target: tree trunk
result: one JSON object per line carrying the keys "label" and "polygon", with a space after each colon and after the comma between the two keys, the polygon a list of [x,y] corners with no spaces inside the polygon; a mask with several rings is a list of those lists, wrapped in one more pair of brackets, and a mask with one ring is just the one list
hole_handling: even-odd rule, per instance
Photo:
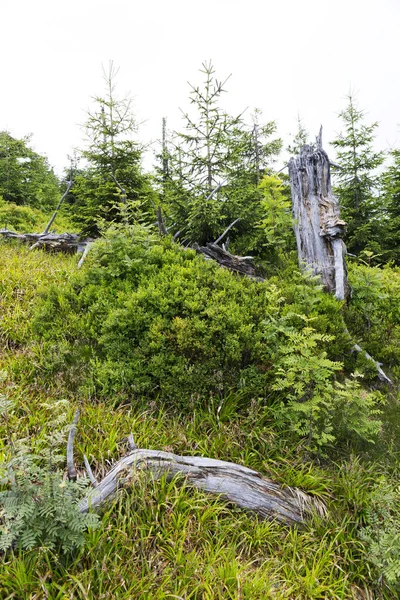
{"label": "tree trunk", "polygon": [[319,276],[326,290],[333,294],[340,300],[344,300],[349,294],[345,261],[344,256],[346,251],[342,238],[345,232],[346,223],[340,219],[340,210],[338,201],[332,192],[330,172],[330,162],[327,154],[322,148],[322,127],[315,146],[305,145],[301,148],[299,156],[290,160],[289,165],[293,212],[295,220],[294,226],[297,244],[299,262],[302,268],[309,270],[315,275]]}

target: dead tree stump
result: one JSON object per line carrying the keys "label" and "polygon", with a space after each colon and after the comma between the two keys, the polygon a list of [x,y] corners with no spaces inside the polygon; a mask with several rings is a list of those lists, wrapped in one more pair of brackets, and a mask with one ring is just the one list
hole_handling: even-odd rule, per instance
{"label": "dead tree stump", "polygon": [[346,223],[340,219],[340,209],[338,201],[332,192],[330,170],[330,162],[327,154],[322,147],[322,127],[316,141],[316,146],[310,145],[304,145],[296,158],[291,158],[289,165],[293,212],[295,220],[294,226],[297,244],[299,262],[301,267],[311,271],[315,275],[319,276],[326,290],[335,295],[339,300],[343,300],[348,296],[349,290],[344,256],[346,252],[342,238],[345,232]]}

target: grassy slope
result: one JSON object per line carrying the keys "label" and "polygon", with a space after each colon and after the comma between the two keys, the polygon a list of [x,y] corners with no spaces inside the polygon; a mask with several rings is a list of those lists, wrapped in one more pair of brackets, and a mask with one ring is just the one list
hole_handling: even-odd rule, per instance
{"label": "grassy slope", "polygon": [[[275,436],[271,424],[255,412],[247,417],[220,418],[216,409],[182,420],[179,416],[165,414],[154,406],[113,406],[112,401],[102,404],[90,398],[71,398],[57,380],[51,390],[41,385],[40,374],[35,369],[35,357],[41,346],[30,335],[30,320],[39,289],[52,281],[61,285],[76,267],[76,258],[32,252],[18,246],[0,245],[0,368],[8,373],[4,383],[5,393],[17,402],[17,410],[9,422],[0,424],[0,459],[9,452],[5,446],[6,426],[18,437],[39,438],[54,414],[53,407],[61,398],[70,400],[70,418],[77,403],[82,411],[76,448],[77,465],[82,469],[82,453],[86,453],[99,477],[124,450],[121,440],[132,430],[138,446],[227,459],[253,467],[287,485],[297,485],[327,501],[331,515],[326,523],[312,523],[305,529],[287,528],[276,523],[263,522],[202,493],[186,489],[177,483],[153,482],[139,478],[104,514],[101,528],[88,534],[86,547],[72,558],[60,557],[43,549],[0,557],[0,598],[40,599],[93,598],[179,598],[234,599],[371,598],[375,575],[368,565],[365,549],[355,535],[355,516],[368,496],[368,488],[378,475],[372,467],[362,467],[357,459],[329,469],[304,462],[296,448],[290,448]],[[388,590],[383,590],[384,597],[395,598]]]}

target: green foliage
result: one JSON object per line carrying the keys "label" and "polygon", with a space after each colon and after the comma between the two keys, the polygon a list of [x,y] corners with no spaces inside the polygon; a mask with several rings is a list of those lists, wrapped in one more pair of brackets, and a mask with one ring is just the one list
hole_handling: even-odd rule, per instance
{"label": "green foliage", "polygon": [[109,72],[104,74],[106,88],[105,97],[95,97],[95,109],[88,112],[85,130],[89,144],[82,154],[87,164],[86,168],[78,170],[74,178],[74,184],[68,199],[72,207],[75,222],[88,234],[97,235],[101,227],[99,222],[119,222],[145,216],[148,211],[154,212],[153,201],[154,200],[149,177],[143,174],[141,166],[142,147],[134,138],[137,128],[132,107],[132,99],[128,96],[120,99],[116,92],[116,78],[118,71],[111,62]]}
{"label": "green foliage", "polygon": [[400,264],[400,150],[393,150],[391,153],[392,163],[381,176],[381,180],[383,195],[383,202],[385,210],[385,217],[382,224],[381,231],[382,244],[384,252],[383,257],[387,262],[393,260],[396,264]]}
{"label": "green foliage", "polygon": [[[298,275],[296,283],[257,282],[246,278],[240,278],[167,240],[162,242],[142,228],[134,227],[122,233],[114,232],[94,249],[86,271],[73,278],[64,288],[50,288],[37,315],[35,327],[41,338],[47,340],[39,352],[40,368],[50,375],[63,373],[66,381],[97,396],[136,400],[144,395],[185,411],[216,403],[224,407],[232,393],[241,393],[240,406],[249,405],[253,398],[264,398],[264,404],[279,403],[274,414],[278,426],[285,426],[290,420],[290,429],[296,437],[309,438],[310,447],[329,444],[338,435],[356,434],[363,439],[372,439],[379,429],[375,407],[378,399],[346,381],[341,386],[335,383],[335,373],[343,368],[341,364],[333,361],[335,346],[332,342],[334,334],[345,339],[345,331],[339,303],[325,295],[312,281],[306,281]],[[354,416],[361,404],[364,408],[363,419],[356,422]],[[343,414],[338,418],[339,406]]]}
{"label": "green foliage", "polygon": [[349,93],[348,100],[348,106],[339,114],[344,126],[344,130],[332,144],[337,151],[337,159],[341,168],[335,174],[338,182],[335,192],[337,193],[342,209],[342,217],[348,224],[346,243],[350,252],[357,253],[364,249],[369,249],[376,253],[380,248],[380,236],[379,217],[381,212],[379,200],[376,196],[376,190],[378,182],[376,170],[384,161],[384,152],[374,152],[372,145],[378,123],[367,125],[363,123],[365,113],[358,109],[353,96]]}
{"label": "green foliage", "polygon": [[250,235],[256,232],[256,225],[263,215],[260,203],[260,191],[258,187],[260,180],[282,147],[281,139],[272,138],[276,133],[276,125],[273,121],[263,124],[259,123],[260,111],[255,111],[251,125],[246,124],[241,115],[233,117],[226,113],[221,106],[221,99],[227,79],[223,82],[217,80],[212,63],[203,63],[201,71],[206,78],[202,86],[191,85],[191,103],[194,109],[194,114],[183,113],[185,129],[168,141],[164,135],[163,143],[161,176],[162,182],[162,200],[165,209],[176,229],[181,231],[181,235],[201,244],[215,240],[230,223],[240,217],[240,222],[230,231],[230,241],[243,240],[235,245],[242,248],[247,244],[246,252],[252,251],[254,243]]}
{"label": "green foliage", "polygon": [[[264,522],[224,504],[221,499],[190,490],[178,482],[153,482],[140,477],[107,508],[100,527],[85,534],[85,545],[63,559],[47,548],[11,551],[2,558],[0,570],[0,595],[99,598],[104,595],[119,599],[180,597],[237,598],[322,598],[381,597],[388,600],[399,598],[396,584],[376,583],[382,571],[368,560],[368,543],[360,538],[360,527],[368,527],[367,514],[371,493],[381,477],[381,468],[366,456],[356,460],[341,451],[343,467],[334,465],[327,457],[317,462],[308,459],[303,450],[307,437],[299,443],[277,425],[275,405],[269,388],[249,401],[245,393],[232,390],[222,398],[214,396],[205,407],[190,411],[162,409],[155,394],[125,404],[113,393],[102,400],[91,394],[79,393],[81,412],[79,434],[76,441],[76,457],[86,453],[97,477],[101,477],[122,451],[121,440],[132,430],[139,448],[151,447],[182,454],[210,456],[246,465],[285,485],[296,486],[328,503],[329,518],[292,529],[275,522]],[[92,346],[102,314],[93,311],[95,301],[110,290],[103,303],[117,302],[116,294],[138,288],[142,268],[150,281],[166,261],[187,263],[186,252],[168,253],[142,227],[124,237],[116,232],[88,262],[78,277],[75,259],[3,244],[0,253],[1,308],[11,326],[3,328],[0,361],[10,364],[9,377],[4,383],[8,396],[19,408],[8,413],[10,421],[0,420],[0,453],[9,455],[8,430],[34,447],[47,448],[46,433],[56,411],[55,402],[71,393],[62,377],[66,367],[60,359],[58,375],[50,381],[42,369],[46,362],[44,342],[33,337],[30,327],[33,312],[37,310],[39,286],[57,285],[62,315],[53,330],[55,352],[62,340],[70,349],[77,337],[67,318],[62,326],[63,315],[70,314],[64,294],[69,290],[72,301],[91,280],[94,284],[90,314],[76,313],[76,328],[86,319],[93,329],[86,341]],[[337,362],[341,348],[347,353],[350,347],[342,328],[341,304],[323,292],[311,281],[306,280],[289,264],[268,282],[268,291],[275,286],[278,298],[268,304],[280,307],[275,316],[280,325],[300,331],[311,325],[318,334],[337,335],[331,342],[317,341],[310,358],[314,361],[326,351],[330,360]],[[265,343],[279,360],[278,349],[290,343],[287,333],[277,332],[272,318],[264,313]],[[395,490],[397,486],[397,455],[382,445],[382,454],[393,473],[386,476]],[[306,314],[312,321],[291,317],[288,313]],[[53,338],[49,328],[45,345]],[[328,455],[337,457],[334,447]],[[198,260],[188,251],[189,260]],[[343,375],[335,371],[340,383]],[[87,354],[80,360],[91,361]],[[47,454],[42,466],[49,463]]]}
{"label": "green foliage", "polygon": [[267,248],[269,257],[278,255],[280,251],[287,251],[293,248],[294,236],[292,227],[293,221],[291,210],[291,203],[288,197],[287,190],[281,180],[276,177],[265,175],[260,184],[259,187],[263,195],[260,205],[263,216],[259,224],[264,240],[260,240]]}
{"label": "green foliage", "polygon": [[[23,233],[38,232],[43,231],[49,220],[51,215],[31,206],[21,206],[10,202],[6,202],[0,195],[0,228],[4,228]],[[58,215],[51,230],[56,230],[60,232],[71,231],[71,222],[65,214],[62,213]]]}
{"label": "green foliage", "polygon": [[378,395],[366,392],[357,382],[348,379],[341,383],[335,380],[335,374],[344,366],[327,358],[327,353],[318,349],[323,343],[330,343],[332,336],[316,333],[309,324],[309,319],[305,319],[305,325],[302,330],[298,326],[283,330],[288,342],[280,346],[278,359],[276,365],[276,379],[272,386],[280,395],[280,404],[276,411],[277,418],[301,438],[307,438],[308,446],[313,450],[333,443],[338,438],[344,439],[355,434],[364,440],[373,441],[379,432],[382,424],[376,417],[381,413],[377,407]]}
{"label": "green foliage", "polygon": [[[56,549],[66,553],[83,546],[85,541],[84,534],[88,527],[94,528],[97,524],[97,516],[92,514],[87,515],[79,513],[78,502],[87,486],[87,481],[81,479],[76,482],[66,481],[60,468],[60,462],[64,461],[64,456],[59,454],[61,444],[65,444],[65,437],[56,431],[65,424],[65,413],[50,423],[51,432],[41,438],[33,447],[24,440],[19,439],[8,430],[8,451],[3,453],[3,458],[0,463],[0,551],[6,551],[16,547],[26,550],[41,546],[50,549]],[[4,397],[0,397],[0,415],[7,422],[12,405]],[[54,405],[53,410],[56,415],[60,406]]]}
{"label": "green foliage", "polygon": [[288,145],[287,150],[292,156],[297,156],[300,152],[301,148],[308,143],[309,134],[307,130],[306,130],[300,117],[298,114],[297,121],[297,131],[293,138],[292,143]]}
{"label": "green foliage", "polygon": [[[350,263],[349,268],[349,279],[353,292],[348,308],[345,313],[345,318],[351,333],[361,346],[365,350],[377,360],[385,364],[385,369],[392,369],[395,375],[400,372],[400,272],[398,267],[385,266],[384,268],[374,267],[363,264]],[[365,363],[362,354],[357,360]]]}
{"label": "green foliage", "polygon": [[46,157],[40,155],[31,149],[29,136],[19,140],[12,137],[8,132],[2,131],[0,135],[0,193],[6,201],[21,205],[27,205],[41,209],[48,210],[55,206],[59,195],[59,182],[49,165]]}
{"label": "green foliage", "polygon": [[400,587],[400,516],[398,508],[400,500],[400,488],[392,485],[386,481],[382,481],[373,488],[370,494],[369,503],[365,516],[366,526],[361,529],[360,534],[361,539],[368,544],[368,558],[376,568],[380,581],[384,580],[399,591]]}

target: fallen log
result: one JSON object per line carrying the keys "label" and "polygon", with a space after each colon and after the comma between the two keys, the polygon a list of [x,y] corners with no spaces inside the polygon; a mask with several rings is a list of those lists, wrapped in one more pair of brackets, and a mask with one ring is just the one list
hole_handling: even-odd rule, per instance
{"label": "fallen log", "polygon": [[227,250],[222,248],[215,243],[207,243],[206,246],[200,246],[194,243],[193,247],[198,253],[203,254],[206,259],[214,260],[223,267],[235,272],[237,272],[260,281],[264,281],[264,279],[256,269],[253,263],[253,257],[249,256],[242,257],[230,254]]}
{"label": "fallen log", "polygon": [[168,479],[181,475],[188,484],[209,493],[220,495],[225,499],[241,508],[254,512],[264,519],[274,519],[289,524],[302,524],[317,513],[320,517],[325,517],[327,513],[325,505],[319,500],[313,498],[297,488],[283,487],[277,484],[253,470],[237,464],[209,458],[190,456],[180,456],[167,452],[143,449],[134,449],[115,464],[111,470],[79,504],[79,511],[85,513],[90,509],[103,506],[110,498],[114,497],[119,488],[133,484],[135,475],[140,471],[149,472],[157,480],[166,475]]}
{"label": "fallen log", "polygon": [[78,234],[64,233],[60,234],[56,233],[27,233],[21,234],[8,230],[4,229],[0,231],[0,235],[5,239],[17,240],[18,241],[29,244],[31,249],[40,248],[51,251],[58,251],[70,253],[75,253],[79,251],[83,251],[90,240],[82,240]]}

